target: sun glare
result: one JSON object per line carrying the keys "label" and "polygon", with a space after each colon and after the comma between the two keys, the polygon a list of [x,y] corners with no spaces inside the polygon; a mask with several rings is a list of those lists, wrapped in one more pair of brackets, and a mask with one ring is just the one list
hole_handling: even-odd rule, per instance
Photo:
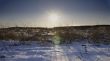
{"label": "sun glare", "polygon": [[58,12],[48,12],[48,16],[47,19],[48,17],[48,22],[50,25],[50,27],[54,27],[59,26],[59,21],[61,17]]}
{"label": "sun glare", "polygon": [[49,16],[49,20],[53,21],[57,21],[59,18],[58,14],[56,13],[50,13]]}

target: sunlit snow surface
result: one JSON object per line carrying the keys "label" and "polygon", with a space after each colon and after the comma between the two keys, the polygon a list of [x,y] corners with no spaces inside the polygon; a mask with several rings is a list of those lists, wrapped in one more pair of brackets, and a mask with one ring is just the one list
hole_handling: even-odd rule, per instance
{"label": "sunlit snow surface", "polygon": [[0,61],[110,61],[110,46],[108,45],[95,46],[91,44],[88,44],[87,47],[87,52],[85,52],[85,48],[82,46],[84,43],[75,42],[71,44],[65,45],[67,44],[63,45],[52,45],[54,46],[48,45],[41,45],[37,43],[33,42],[31,42],[33,43],[29,42],[25,44],[21,44],[18,42],[7,42],[3,41],[1,42],[0,43]]}

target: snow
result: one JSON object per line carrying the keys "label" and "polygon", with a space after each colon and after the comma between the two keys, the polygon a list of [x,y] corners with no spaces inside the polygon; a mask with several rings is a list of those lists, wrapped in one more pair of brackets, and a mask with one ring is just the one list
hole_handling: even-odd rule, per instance
{"label": "snow", "polygon": [[[39,43],[35,42],[27,42],[26,44],[22,44],[20,45],[19,46],[20,42],[10,41],[1,41],[0,44],[0,61],[110,61],[110,45],[103,45],[97,46],[90,44],[83,43],[79,42],[74,42],[71,44],[54,45],[40,45]],[[87,52],[85,52],[85,47],[81,45],[87,45]],[[14,45],[14,44],[18,44],[18,45]]]}

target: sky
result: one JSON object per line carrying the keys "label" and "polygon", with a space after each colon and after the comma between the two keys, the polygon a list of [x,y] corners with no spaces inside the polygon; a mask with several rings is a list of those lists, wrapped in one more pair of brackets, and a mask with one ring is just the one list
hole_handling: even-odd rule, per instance
{"label": "sky", "polygon": [[[110,0],[0,0],[0,25],[1,27],[6,26],[6,27],[9,26],[7,27],[16,26],[22,26],[39,27],[47,27],[64,26],[73,26],[90,25],[97,25],[106,24],[110,24]],[[49,18],[51,17],[52,19]]]}

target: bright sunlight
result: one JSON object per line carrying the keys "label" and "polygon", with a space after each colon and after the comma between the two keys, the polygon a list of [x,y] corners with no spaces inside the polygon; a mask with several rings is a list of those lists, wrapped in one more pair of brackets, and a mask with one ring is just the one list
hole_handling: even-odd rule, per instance
{"label": "bright sunlight", "polygon": [[49,20],[54,21],[60,20],[59,19],[59,15],[56,13],[50,13],[49,16]]}

